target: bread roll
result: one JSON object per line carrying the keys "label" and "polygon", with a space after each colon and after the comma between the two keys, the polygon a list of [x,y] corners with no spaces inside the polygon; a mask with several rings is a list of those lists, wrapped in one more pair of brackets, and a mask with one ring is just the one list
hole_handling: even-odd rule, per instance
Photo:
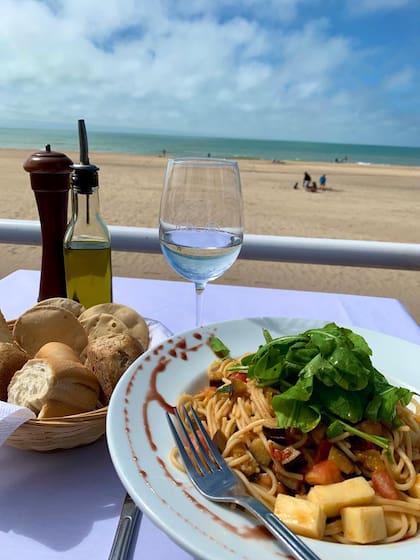
{"label": "bread roll", "polygon": [[28,359],[28,356],[25,351],[18,347],[17,344],[9,342],[0,342],[0,400],[5,401],[7,400],[7,389],[11,379],[16,371],[20,369]]}
{"label": "bread roll", "polygon": [[48,342],[41,347],[38,351],[35,356],[37,358],[44,358],[49,359],[51,356],[54,359],[75,361],[81,363],[80,359],[77,353],[72,348],[67,345],[63,343],[57,342]]}
{"label": "bread roll", "polygon": [[6,320],[4,316],[0,310],[0,342],[13,342],[14,340],[12,333],[12,332],[9,328]]}
{"label": "bread roll", "polygon": [[82,312],[85,311],[85,307],[78,302],[69,298],[59,297],[52,297],[39,302],[33,307],[37,307],[42,306],[42,307],[49,306],[57,307],[66,309],[71,312],[78,318]]}
{"label": "bread roll", "polygon": [[30,408],[40,419],[55,416],[65,416],[95,410],[98,401],[99,391],[99,382],[93,373],[80,362],[72,349],[59,341],[47,345],[43,348],[19,370],[15,373],[9,385],[8,392],[8,402]]}
{"label": "bread roll", "polygon": [[88,340],[87,335],[83,327],[74,314],[66,309],[55,307],[51,305],[44,307],[40,305],[28,310],[19,317],[16,322],[13,331],[14,336],[19,345],[26,350],[30,357],[34,356],[42,346],[48,342],[59,342],[69,345],[79,356],[87,344]]}
{"label": "bread roll", "polygon": [[104,404],[108,404],[112,392],[121,376],[125,371],[134,361],[139,356],[145,351],[139,340],[135,338],[127,333],[118,333],[120,334],[102,336],[89,342],[87,349],[87,353],[86,366],[93,371],[99,382],[101,387],[101,395],[100,399]]}
{"label": "bread roll", "polygon": [[99,313],[86,318],[81,318],[79,319],[85,330],[88,336],[88,341],[107,335],[128,332],[128,328],[119,318],[107,313]]}
{"label": "bread roll", "polygon": [[[97,315],[104,314],[111,315],[123,323],[128,328],[128,333],[135,338],[139,339],[145,351],[148,347],[149,343],[149,328],[144,318],[133,309],[126,305],[115,303],[104,303],[102,304],[98,304],[87,309],[80,315],[79,319],[82,323]],[[124,332],[120,330],[119,332]]]}

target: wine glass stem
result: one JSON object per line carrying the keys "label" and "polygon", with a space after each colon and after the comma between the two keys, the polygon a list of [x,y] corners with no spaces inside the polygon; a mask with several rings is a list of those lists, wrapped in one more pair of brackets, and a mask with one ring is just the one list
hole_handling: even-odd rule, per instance
{"label": "wine glass stem", "polygon": [[196,301],[196,325],[197,327],[201,326],[203,304],[204,292],[206,285],[205,283],[196,283],[195,285]]}

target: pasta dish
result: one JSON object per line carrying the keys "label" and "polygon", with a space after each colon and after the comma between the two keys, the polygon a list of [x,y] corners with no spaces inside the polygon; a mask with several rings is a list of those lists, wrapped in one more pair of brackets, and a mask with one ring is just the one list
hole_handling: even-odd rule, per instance
{"label": "pasta dish", "polygon": [[[177,406],[194,407],[229,465],[246,486],[248,492],[263,502],[293,530],[300,535],[341,543],[364,544],[384,544],[415,536],[420,528],[420,407],[412,391],[391,385],[372,364],[370,348],[361,336],[331,323],[320,329],[312,329],[301,334],[274,338],[264,329],[265,343],[255,351],[239,357],[232,357],[222,341],[216,338],[212,339],[212,347],[217,357],[207,368],[209,384],[197,394],[181,394]],[[178,468],[184,469],[174,448],[170,458]]]}

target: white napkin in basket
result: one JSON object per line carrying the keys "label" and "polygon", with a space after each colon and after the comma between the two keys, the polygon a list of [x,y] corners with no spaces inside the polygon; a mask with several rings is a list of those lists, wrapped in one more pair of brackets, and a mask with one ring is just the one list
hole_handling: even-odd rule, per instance
{"label": "white napkin in basket", "polygon": [[35,414],[30,409],[12,404],[0,400],[0,447],[4,443],[13,432],[22,424],[28,420],[36,418]]}

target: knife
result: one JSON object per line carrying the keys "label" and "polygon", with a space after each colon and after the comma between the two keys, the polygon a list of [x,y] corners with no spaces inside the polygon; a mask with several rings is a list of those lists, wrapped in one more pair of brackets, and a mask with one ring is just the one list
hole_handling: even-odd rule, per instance
{"label": "knife", "polygon": [[129,494],[127,493],[125,497],[113,543],[108,560],[124,560],[128,559],[133,537],[135,533],[137,522],[141,522],[142,512],[136,505]]}

